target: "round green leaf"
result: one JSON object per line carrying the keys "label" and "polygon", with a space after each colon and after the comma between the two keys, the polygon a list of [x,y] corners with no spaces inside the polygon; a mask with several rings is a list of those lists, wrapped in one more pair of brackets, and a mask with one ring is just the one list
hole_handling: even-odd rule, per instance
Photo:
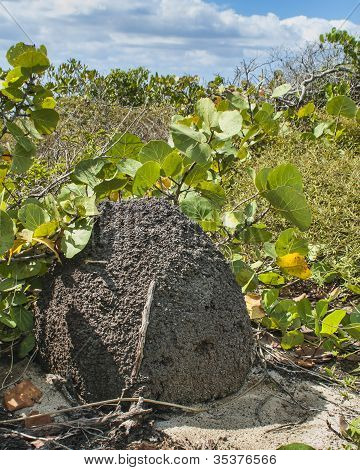
{"label": "round green leaf", "polygon": [[24,94],[20,89],[15,86],[9,86],[5,88],[2,88],[0,91],[3,95],[7,97],[12,101],[16,103],[21,102],[24,98]]}
{"label": "round green leaf", "polygon": [[2,255],[6,252],[13,246],[14,240],[14,225],[12,220],[6,212],[0,210],[0,255]]}
{"label": "round green leaf", "polygon": [[128,182],[128,178],[112,178],[114,179],[104,181],[94,187],[94,190],[98,197],[105,196],[109,194],[110,192],[115,191],[119,191],[125,187]]}
{"label": "round green leaf", "polygon": [[35,345],[35,339],[34,334],[30,333],[22,340],[18,348],[18,352],[17,353],[19,357],[20,358],[24,358],[30,351],[34,349]]}
{"label": "round green leaf", "polygon": [[113,136],[106,152],[106,155],[114,157],[136,159],[139,153],[143,146],[143,143],[139,137],[130,133],[120,134],[122,133],[118,133]]}
{"label": "round green leaf", "polygon": [[180,202],[180,207],[183,213],[193,220],[198,221],[204,220],[208,218],[212,211],[213,211],[214,207],[209,200],[199,195],[195,194],[191,194],[184,199]]}
{"label": "round green leaf", "polygon": [[223,206],[226,200],[226,195],[224,190],[221,185],[208,181],[204,181],[197,184],[196,188],[202,195],[210,200],[214,204],[219,207]]}
{"label": "round green leaf", "polygon": [[300,108],[297,113],[298,117],[301,118],[307,117],[311,115],[315,110],[315,106],[313,102],[310,102]]}
{"label": "round green leaf", "polygon": [[226,135],[230,137],[235,135],[239,133],[242,127],[242,123],[243,119],[240,112],[236,110],[231,111],[225,111],[219,114],[219,125],[221,129]]}
{"label": "round green leaf", "polygon": [[244,229],[241,235],[245,243],[254,244],[268,242],[272,237],[271,233],[265,229],[261,227],[252,226]]}
{"label": "round green leaf", "polygon": [[45,223],[50,221],[50,217],[48,213],[38,205],[31,203],[23,205],[18,212],[18,217],[20,221],[26,229],[33,231],[40,226]]}
{"label": "round green leaf", "polygon": [[34,321],[32,312],[26,309],[25,307],[21,306],[16,306],[11,308],[10,315],[16,323],[17,328],[18,328],[23,332],[30,331],[33,327],[33,325]]}
{"label": "round green leaf", "polygon": [[143,165],[139,161],[132,159],[129,158],[117,164],[117,169],[118,167],[119,172],[129,176],[134,177],[138,169]]}
{"label": "round green leaf", "polygon": [[49,60],[46,55],[32,47],[32,48],[28,49],[14,59],[14,66],[19,66],[23,68],[29,69],[33,72],[38,73],[43,71],[47,69],[50,64]]}
{"label": "round green leaf", "polygon": [[23,146],[17,143],[14,150],[12,163],[11,167],[11,171],[18,174],[24,173],[31,167],[33,162],[32,157],[35,153],[32,151],[26,151]]}
{"label": "round green leaf", "polygon": [[19,126],[12,122],[7,122],[6,124],[8,129],[13,136],[17,143],[23,147],[26,152],[34,152],[35,150],[35,146],[33,142],[27,137]]}
{"label": "round green leaf", "polygon": [[334,97],[328,101],[326,108],[327,112],[332,115],[339,116],[343,116],[349,118],[355,118],[357,111],[357,107],[355,102],[350,98],[344,95],[340,95]]}
{"label": "round green leaf", "polygon": [[160,177],[160,165],[158,162],[150,161],[145,163],[136,172],[133,184],[133,194],[141,196],[148,190],[157,182]]}
{"label": "round green leaf", "polygon": [[76,166],[74,170],[73,176],[77,182],[80,182],[89,185],[90,187],[94,187],[102,182],[101,178],[97,176],[102,169],[105,163],[104,159],[100,158],[93,159],[86,159],[79,162]]}
{"label": "round green leaf", "polygon": [[16,60],[19,56],[28,51],[34,49],[34,47],[30,45],[27,45],[22,42],[20,42],[15,45],[11,47],[10,48],[7,52],[6,57],[10,65],[15,66],[16,66]]}
{"label": "round green leaf", "polygon": [[83,250],[87,244],[91,236],[93,227],[93,221],[88,219],[85,219],[77,221],[66,229],[64,233],[63,237],[61,241],[61,249],[64,254],[66,258],[73,258],[77,254]]}
{"label": "round green leaf", "polygon": [[277,256],[280,257],[286,255],[290,253],[298,253],[302,255],[307,256],[309,252],[308,242],[297,234],[296,229],[291,228],[281,232],[275,244],[275,248]]}
{"label": "round green leaf", "polygon": [[206,143],[206,136],[202,133],[191,128],[183,124],[173,124],[171,127],[171,133],[174,144],[176,148],[185,153],[192,147],[199,143]]}
{"label": "round green leaf", "polygon": [[336,310],[324,317],[322,321],[322,326],[320,332],[320,334],[325,335],[331,335],[335,333],[338,329],[341,322],[345,316],[347,311],[343,310]]}
{"label": "round green leaf", "polygon": [[291,90],[291,85],[287,83],[279,86],[274,89],[272,94],[271,97],[273,98],[277,98],[283,96]]}
{"label": "round green leaf", "polygon": [[139,160],[144,163],[148,161],[156,161],[162,163],[166,156],[174,150],[165,142],[160,140],[153,140],[143,146],[139,154]]}
{"label": "round green leaf", "polygon": [[196,114],[200,117],[207,128],[217,127],[218,123],[218,114],[215,105],[210,98],[202,98],[196,103],[195,110]]}
{"label": "round green leaf", "polygon": [[51,134],[55,129],[58,123],[59,119],[59,114],[55,110],[51,109],[42,109],[36,110],[31,112],[30,116],[34,123],[36,130],[41,134]]}
{"label": "round green leaf", "polygon": [[212,154],[212,150],[209,144],[205,143],[197,143],[187,149],[186,154],[186,156],[193,162],[195,162],[201,165],[206,164],[210,159]]}
{"label": "round green leaf", "polygon": [[311,213],[304,195],[293,187],[285,186],[278,189],[265,191],[262,194],[270,203],[274,209],[276,209],[281,215],[303,231],[307,230],[311,224]]}
{"label": "round green leaf", "polygon": [[239,285],[243,287],[243,292],[254,291],[258,285],[258,279],[255,272],[245,263],[241,259],[236,259],[232,261],[232,269],[234,273],[235,278]]}
{"label": "round green leaf", "polygon": [[270,189],[276,189],[285,186],[295,187],[298,191],[303,189],[302,178],[301,174],[295,166],[291,164],[282,164],[271,170],[267,175],[267,181]]}
{"label": "round green leaf", "polygon": [[166,156],[161,165],[162,169],[164,172],[166,176],[171,177],[177,176],[182,170],[183,164],[183,160],[176,149]]}

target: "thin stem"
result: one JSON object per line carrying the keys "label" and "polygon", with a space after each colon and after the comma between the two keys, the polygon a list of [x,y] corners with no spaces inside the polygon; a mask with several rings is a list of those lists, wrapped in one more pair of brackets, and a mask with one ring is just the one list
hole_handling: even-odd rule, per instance
{"label": "thin stem", "polygon": [[185,180],[195,166],[197,162],[193,162],[189,168],[185,171],[181,180],[179,183],[177,190],[174,197],[174,201],[177,205],[181,191],[182,185],[184,184]]}
{"label": "thin stem", "polygon": [[232,211],[235,211],[237,208],[253,199],[258,196],[259,193],[258,192],[241,201],[232,208]]}

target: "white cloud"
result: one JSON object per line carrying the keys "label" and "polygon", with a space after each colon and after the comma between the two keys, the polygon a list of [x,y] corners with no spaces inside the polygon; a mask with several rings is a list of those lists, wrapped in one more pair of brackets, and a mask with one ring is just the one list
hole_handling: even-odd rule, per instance
{"label": "white cloud", "polygon": [[[9,0],[4,2],[35,42],[47,44],[50,57],[54,62],[61,62],[70,57],[75,57],[103,71],[116,66],[123,68],[142,65],[161,72],[199,74],[209,77],[218,72],[230,77],[234,68],[243,57],[264,55],[267,49],[274,47],[294,47],[317,38],[319,34],[343,23],[342,19],[330,20],[300,16],[280,20],[275,14],[243,16],[230,9],[226,9],[202,0],[54,0]],[[26,39],[1,8],[0,50],[1,58],[12,43]],[[345,25],[350,32],[359,33],[360,27],[348,21]]]}

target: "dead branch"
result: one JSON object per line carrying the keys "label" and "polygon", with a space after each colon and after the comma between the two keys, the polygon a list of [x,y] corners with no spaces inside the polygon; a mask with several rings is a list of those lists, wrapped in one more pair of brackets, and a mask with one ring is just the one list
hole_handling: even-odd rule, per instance
{"label": "dead branch", "polygon": [[142,362],[144,351],[147,330],[149,323],[150,312],[152,304],[155,287],[155,280],[152,280],[149,286],[147,295],[147,299],[143,310],[142,317],[142,323],[139,332],[139,338],[137,347],[136,352],[136,356],[131,376],[131,380],[132,384],[137,378]]}

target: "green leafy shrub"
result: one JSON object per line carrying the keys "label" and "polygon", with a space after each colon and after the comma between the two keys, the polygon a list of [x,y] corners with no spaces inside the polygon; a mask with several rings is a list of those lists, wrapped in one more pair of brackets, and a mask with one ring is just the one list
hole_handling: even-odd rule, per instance
{"label": "green leafy shrub", "polygon": [[[19,355],[24,356],[33,346],[31,305],[38,283],[38,278],[45,274],[53,261],[76,256],[89,242],[99,201],[148,196],[167,198],[209,233],[231,262],[236,278],[245,293],[252,291],[260,285],[279,286],[293,277],[305,280],[312,275],[308,265],[309,247],[301,233],[309,229],[312,218],[305,196],[301,174],[293,164],[283,163],[256,170],[244,167],[250,156],[280,134],[291,124],[292,114],[278,105],[278,99],[289,91],[289,87],[282,85],[266,95],[267,100],[251,101],[248,92],[225,90],[222,96],[197,98],[199,89],[187,83],[192,90],[182,108],[190,103],[194,110],[191,114],[172,116],[169,141],[155,139],[145,142],[138,136],[127,131],[117,132],[107,141],[108,132],[100,130],[81,156],[66,167],[66,171],[46,187],[23,194],[21,185],[41,175],[41,171],[33,162],[38,141],[55,130],[59,119],[52,92],[41,84],[44,73],[50,66],[44,46],[37,48],[20,43],[9,50],[7,57],[12,69],[7,72],[1,88],[1,111],[4,124],[0,135],[3,143],[0,185],[0,273],[1,279],[0,342],[12,342],[19,339]],[[310,327],[320,339],[331,342],[331,347],[337,347],[357,336],[359,328],[357,314],[348,317],[342,310],[328,311],[325,303],[312,309],[309,304],[279,299],[276,288],[264,291],[262,302],[267,315],[262,321],[264,325],[281,331],[283,348],[288,349],[303,342],[302,326]],[[232,205],[227,190],[235,184],[240,166],[251,175],[253,194]],[[276,236],[263,222],[263,218],[269,211],[292,226]],[[340,115],[349,114],[353,104],[339,100],[330,106],[339,122]],[[259,261],[249,266],[248,256],[242,252],[249,247],[258,254]]]}

